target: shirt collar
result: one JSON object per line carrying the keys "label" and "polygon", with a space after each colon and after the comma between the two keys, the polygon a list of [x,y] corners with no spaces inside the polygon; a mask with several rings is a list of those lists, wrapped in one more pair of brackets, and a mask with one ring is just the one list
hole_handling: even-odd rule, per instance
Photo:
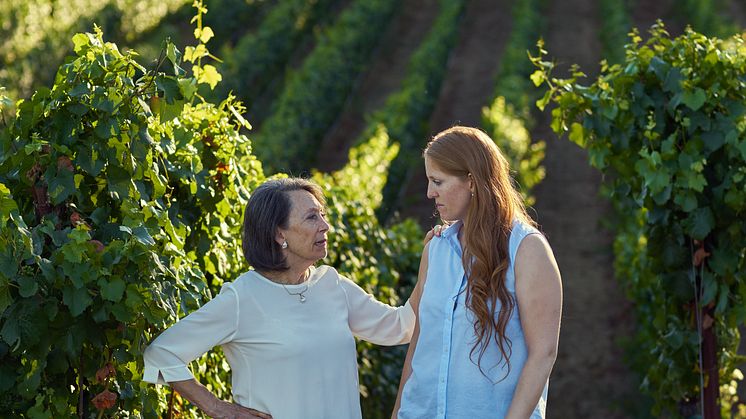
{"label": "shirt collar", "polygon": [[[452,242],[458,243],[458,233],[460,229],[463,224],[461,220],[460,220],[452,224],[442,231],[441,237],[448,240]],[[460,248],[460,243],[459,246]]]}

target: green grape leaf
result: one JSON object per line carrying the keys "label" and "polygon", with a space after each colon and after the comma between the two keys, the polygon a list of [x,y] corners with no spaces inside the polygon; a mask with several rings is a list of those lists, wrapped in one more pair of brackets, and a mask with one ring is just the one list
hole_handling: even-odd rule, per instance
{"label": "green grape leaf", "polygon": [[706,95],[705,91],[700,88],[697,88],[693,91],[684,91],[682,95],[682,102],[687,106],[694,111],[699,110],[704,104],[706,100]]}
{"label": "green grape leaf", "polygon": [[63,302],[68,307],[71,314],[74,317],[81,315],[89,305],[93,303],[86,287],[79,288],[69,285],[64,287],[63,292]]}
{"label": "green grape leaf", "polygon": [[30,297],[35,294],[38,290],[38,286],[36,278],[31,277],[25,277],[25,276],[18,279],[19,289],[19,296],[26,298]]}
{"label": "green grape leaf", "polygon": [[715,223],[714,215],[711,209],[707,207],[699,208],[695,209],[686,221],[686,223],[691,235],[694,239],[702,240],[711,232],[714,227]]}
{"label": "green grape leaf", "polygon": [[133,229],[132,228],[132,233],[135,238],[141,243],[146,246],[151,246],[155,245],[155,241],[148,231],[144,226],[139,226]]}
{"label": "green grape leaf", "polygon": [[117,277],[108,279],[104,278],[99,279],[98,283],[101,290],[101,294],[104,299],[114,302],[118,302],[121,301],[125,288],[125,282],[120,278]]}

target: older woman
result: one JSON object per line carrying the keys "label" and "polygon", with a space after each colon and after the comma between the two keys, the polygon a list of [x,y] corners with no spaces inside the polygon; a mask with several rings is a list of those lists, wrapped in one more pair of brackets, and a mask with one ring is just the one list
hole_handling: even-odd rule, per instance
{"label": "older woman", "polygon": [[[243,229],[243,250],[248,263],[254,268],[224,286],[218,296],[165,331],[149,345],[145,352],[144,380],[169,385],[212,417],[301,418],[360,418],[355,336],[381,345],[395,345],[409,342],[414,326],[414,313],[408,303],[399,308],[383,304],[329,266],[314,267],[315,263],[326,256],[329,225],[325,219],[323,194],[318,186],[302,178],[270,180],[257,188],[247,204]],[[220,400],[194,379],[187,367],[188,363],[216,345],[221,345],[232,371],[233,404]]]}

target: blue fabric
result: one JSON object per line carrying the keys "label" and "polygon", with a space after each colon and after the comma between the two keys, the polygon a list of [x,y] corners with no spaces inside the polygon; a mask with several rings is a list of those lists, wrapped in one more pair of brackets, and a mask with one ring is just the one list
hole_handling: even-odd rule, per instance
{"label": "blue fabric", "polygon": [[[465,306],[466,288],[466,278],[461,258],[462,250],[458,240],[459,222],[446,229],[441,236],[433,238],[429,245],[429,263],[427,271],[427,278],[419,308],[420,334],[411,364],[412,372],[403,389],[399,419],[466,418],[504,418],[507,413],[527,356],[527,350],[519,316],[517,303],[506,327],[506,335],[512,342],[509,373],[498,347],[493,340],[482,357],[482,372],[477,365],[478,349],[472,357],[471,352],[476,340],[473,315]],[[506,275],[506,287],[515,299],[515,279],[513,262],[518,248],[523,238],[530,234],[540,234],[535,228],[517,221],[513,226],[509,242],[510,265]],[[544,419],[548,385],[548,381],[531,419]],[[495,314],[499,314],[499,299]]]}

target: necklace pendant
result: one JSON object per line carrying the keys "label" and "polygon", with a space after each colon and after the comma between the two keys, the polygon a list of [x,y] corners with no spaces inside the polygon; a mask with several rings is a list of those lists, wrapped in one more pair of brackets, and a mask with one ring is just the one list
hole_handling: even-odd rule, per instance
{"label": "necklace pendant", "polygon": [[288,294],[289,295],[294,296],[298,296],[300,304],[301,303],[305,303],[306,299],[304,293],[309,290],[308,289],[308,284],[306,284],[304,288],[301,291],[297,292],[290,292],[285,284],[282,284],[282,286]]}

